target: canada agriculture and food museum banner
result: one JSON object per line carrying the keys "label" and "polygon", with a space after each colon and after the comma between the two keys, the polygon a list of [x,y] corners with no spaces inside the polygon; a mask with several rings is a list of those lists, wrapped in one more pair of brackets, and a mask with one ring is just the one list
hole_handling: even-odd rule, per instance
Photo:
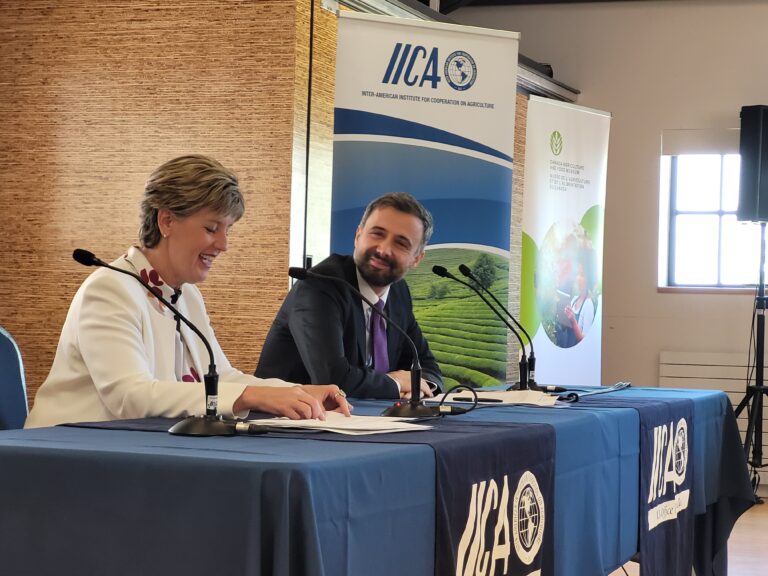
{"label": "canada agriculture and food museum banner", "polygon": [[609,133],[611,116],[605,112],[531,96],[527,116],[521,283],[521,321],[533,339],[537,359],[536,378],[540,384],[566,384],[599,386],[601,381],[603,229]]}
{"label": "canada agriculture and food museum banner", "polygon": [[518,33],[422,21],[340,12],[338,23],[331,230],[331,252],[351,254],[355,229],[368,201],[386,192],[407,191],[419,199],[435,217],[435,231],[422,264],[407,275],[418,320],[450,386],[460,382],[479,386],[499,383],[506,375],[506,328],[469,289],[430,273],[436,263],[458,275],[458,264],[467,264],[503,303],[507,301],[518,40]]}

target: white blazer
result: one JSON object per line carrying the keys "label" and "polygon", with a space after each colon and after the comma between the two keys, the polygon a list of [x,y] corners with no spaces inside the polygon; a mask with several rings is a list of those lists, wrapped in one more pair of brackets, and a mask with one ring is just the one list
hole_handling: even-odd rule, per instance
{"label": "white blazer", "polygon": [[[134,279],[114,271],[101,268],[91,274],[79,288],[68,311],[50,373],[36,395],[34,405],[25,423],[28,428],[54,425],[64,423],[138,418],[155,416],[180,417],[205,413],[204,383],[178,382],[175,373],[175,321],[159,311],[154,297]],[[231,366],[216,339],[199,288],[186,284],[177,307],[207,338],[214,353],[216,367],[219,374],[218,412],[228,417],[247,415],[232,413],[233,404],[247,385],[274,386],[291,386],[295,385],[278,379],[262,379],[242,373]],[[181,331],[190,353],[192,365],[201,377],[208,372],[209,359],[207,351],[198,336],[182,323]],[[113,262],[114,266],[136,272],[130,260],[137,249],[132,247],[126,255]]]}

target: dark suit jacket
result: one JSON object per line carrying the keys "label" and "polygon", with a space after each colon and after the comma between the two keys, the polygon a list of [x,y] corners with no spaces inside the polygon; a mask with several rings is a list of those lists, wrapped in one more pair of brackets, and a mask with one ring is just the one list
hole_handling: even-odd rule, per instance
{"label": "dark suit jacket", "polygon": [[[336,384],[352,397],[365,398],[399,398],[397,385],[390,378],[367,367],[365,320],[361,300],[342,285],[329,280],[309,278],[295,284],[284,301],[268,333],[255,374],[260,377],[277,377],[288,381],[307,384]],[[418,350],[423,378],[442,386],[441,372],[413,315],[411,296],[406,283],[402,280],[391,285],[384,312],[412,338]],[[334,254],[313,268],[312,272],[341,278],[358,289],[355,263],[352,257]],[[388,326],[388,350],[391,370],[410,370],[413,350],[397,329]]]}

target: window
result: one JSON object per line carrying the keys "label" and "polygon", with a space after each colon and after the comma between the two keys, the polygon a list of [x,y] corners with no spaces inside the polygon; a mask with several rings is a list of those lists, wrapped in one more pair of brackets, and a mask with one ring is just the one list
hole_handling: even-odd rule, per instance
{"label": "window", "polygon": [[760,224],[738,221],[736,213],[738,205],[740,156],[735,153],[700,153],[665,154],[661,158],[661,197],[659,286],[721,287],[744,287],[758,284],[760,252]]}

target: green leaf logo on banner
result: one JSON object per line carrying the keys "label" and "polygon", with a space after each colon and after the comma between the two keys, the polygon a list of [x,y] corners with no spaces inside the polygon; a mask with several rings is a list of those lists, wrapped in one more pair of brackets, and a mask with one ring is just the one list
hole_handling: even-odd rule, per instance
{"label": "green leaf logo on banner", "polygon": [[552,152],[555,156],[559,156],[561,154],[563,147],[563,140],[562,135],[557,131],[553,131],[550,137],[550,147]]}

